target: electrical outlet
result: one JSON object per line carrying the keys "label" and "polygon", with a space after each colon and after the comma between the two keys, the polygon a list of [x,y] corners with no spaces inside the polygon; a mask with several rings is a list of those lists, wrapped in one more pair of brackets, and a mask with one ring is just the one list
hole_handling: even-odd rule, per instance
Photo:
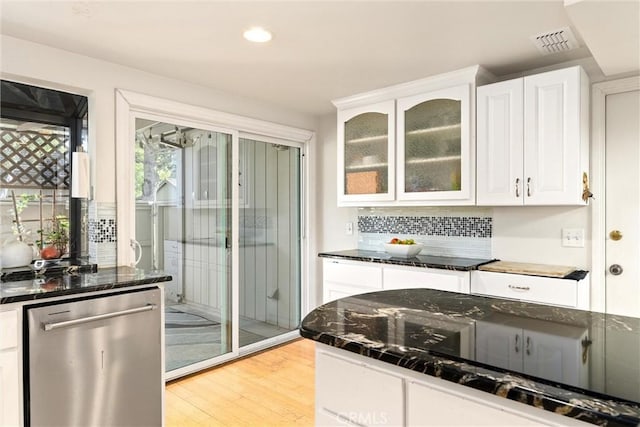
{"label": "electrical outlet", "polygon": [[348,235],[353,235],[353,223],[351,222],[347,222],[345,226],[345,233]]}
{"label": "electrical outlet", "polygon": [[584,229],[578,229],[568,228],[566,229],[562,229],[562,247],[584,247]]}

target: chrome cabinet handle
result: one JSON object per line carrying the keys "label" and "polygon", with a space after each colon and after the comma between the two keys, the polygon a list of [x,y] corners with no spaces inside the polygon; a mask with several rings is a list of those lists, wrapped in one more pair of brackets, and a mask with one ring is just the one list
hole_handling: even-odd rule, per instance
{"label": "chrome cabinet handle", "polygon": [[45,331],[49,331],[62,328],[91,322],[125,315],[149,311],[156,309],[157,305],[153,304],[149,304],[142,307],[134,308],[126,310],[85,317],[66,321],[48,323],[44,323],[43,326]]}
{"label": "chrome cabinet handle", "polygon": [[520,189],[519,191],[520,179],[518,178],[516,178],[515,185],[515,189],[516,197],[519,198],[520,196]]}
{"label": "chrome cabinet handle", "polygon": [[519,334],[516,334],[515,337],[515,353],[519,353],[520,350],[519,345]]}
{"label": "chrome cabinet handle", "polygon": [[531,179],[529,176],[527,179],[527,196],[530,197],[531,197]]}
{"label": "chrome cabinet handle", "polygon": [[526,355],[531,355],[530,347],[531,345],[531,341],[529,336],[527,336],[526,341]]}
{"label": "chrome cabinet handle", "polygon": [[531,288],[527,286],[509,285],[508,284],[508,288],[517,291],[529,291],[530,289]]}

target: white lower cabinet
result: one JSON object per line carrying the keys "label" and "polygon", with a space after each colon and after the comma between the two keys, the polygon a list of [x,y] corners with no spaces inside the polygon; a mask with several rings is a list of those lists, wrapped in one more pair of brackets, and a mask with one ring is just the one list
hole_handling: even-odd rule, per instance
{"label": "white lower cabinet", "polygon": [[523,320],[505,315],[494,315],[492,321],[476,321],[476,360],[479,362],[566,384],[582,387],[588,387],[589,373],[588,351],[590,346],[587,328],[532,319]]}
{"label": "white lower cabinet", "polygon": [[486,426],[587,426],[584,422],[468,387],[329,346],[316,342],[316,425],[321,426],[351,425],[356,426],[386,425],[391,426],[467,426],[471,425]]}
{"label": "white lower cabinet", "polygon": [[20,409],[22,395],[20,391],[18,344],[18,314],[16,310],[0,312],[0,426],[17,426],[21,425]]}
{"label": "white lower cabinet", "polygon": [[433,268],[393,266],[369,262],[329,259],[324,259],[323,270],[323,303],[337,299],[358,294],[383,290],[415,288],[435,289],[463,293],[470,293],[470,273],[466,271],[457,271]]}
{"label": "white lower cabinet", "polygon": [[483,271],[472,271],[471,276],[471,282],[470,293],[480,295],[520,300],[543,304],[563,306],[589,310],[589,275],[581,280],[576,280],[506,273],[502,273]]}
{"label": "white lower cabinet", "polygon": [[323,262],[323,302],[326,303],[333,300],[353,295],[382,290],[382,267],[380,264],[356,261],[331,259],[325,258]]}
{"label": "white lower cabinet", "polygon": [[383,269],[383,289],[390,289],[424,288],[464,293],[469,293],[470,287],[470,275],[468,271],[458,271],[430,268],[400,267],[385,267]]}

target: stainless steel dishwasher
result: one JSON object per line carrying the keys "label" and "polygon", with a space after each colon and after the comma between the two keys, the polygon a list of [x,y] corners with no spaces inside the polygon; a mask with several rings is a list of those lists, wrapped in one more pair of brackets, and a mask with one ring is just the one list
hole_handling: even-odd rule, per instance
{"label": "stainless steel dishwasher", "polygon": [[162,426],[164,374],[161,362],[161,291],[157,288],[145,290],[104,295],[97,297],[68,300],[27,308],[25,319],[28,330],[25,360],[28,366],[25,370],[25,408],[26,426]]}

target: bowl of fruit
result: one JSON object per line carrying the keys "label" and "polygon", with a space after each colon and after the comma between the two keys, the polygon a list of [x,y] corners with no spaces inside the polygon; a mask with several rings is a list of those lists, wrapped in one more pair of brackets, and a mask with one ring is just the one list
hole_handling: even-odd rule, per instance
{"label": "bowl of fruit", "polygon": [[423,247],[423,245],[415,242],[413,239],[405,239],[393,238],[390,242],[384,244],[386,252],[394,257],[414,257],[419,254]]}

